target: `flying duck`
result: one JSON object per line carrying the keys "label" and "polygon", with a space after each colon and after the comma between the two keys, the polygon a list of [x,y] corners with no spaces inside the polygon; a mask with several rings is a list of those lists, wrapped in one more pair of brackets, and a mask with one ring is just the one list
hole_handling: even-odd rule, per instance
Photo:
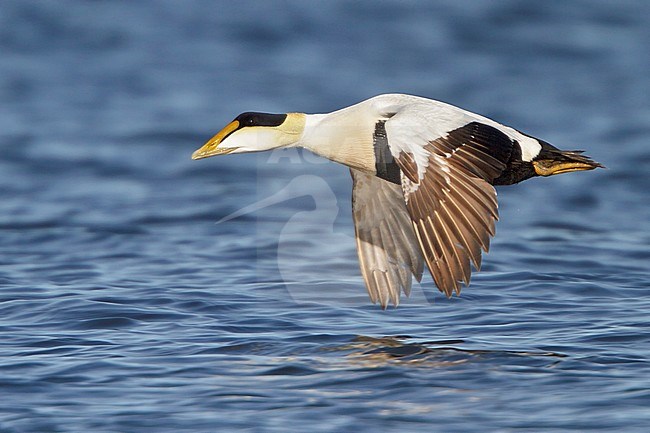
{"label": "flying duck", "polygon": [[421,281],[425,262],[438,289],[449,298],[453,293],[460,294],[461,284],[469,285],[472,265],[478,271],[481,265],[481,250],[488,252],[490,239],[494,236],[498,210],[495,186],[514,184],[535,176],[548,176],[575,171],[591,170],[603,166],[577,151],[562,151],[548,143],[487,118],[439,101],[403,94],[384,94],[331,113],[321,114],[290,113],[276,114],[250,112],[242,113],[193,153],[192,160],[219,155],[254,152],[279,148],[300,147],[350,168],[353,183],[352,208],[360,268],[371,300],[386,309],[389,302],[398,305],[401,291],[409,296],[413,277]]}

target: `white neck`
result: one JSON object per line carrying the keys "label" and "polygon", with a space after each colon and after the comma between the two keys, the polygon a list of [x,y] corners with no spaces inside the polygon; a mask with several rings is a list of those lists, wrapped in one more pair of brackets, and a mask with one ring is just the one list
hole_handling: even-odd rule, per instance
{"label": "white neck", "polygon": [[373,135],[376,119],[364,114],[363,110],[355,110],[355,105],[345,109],[326,114],[306,114],[304,133],[297,145],[335,162],[354,168],[373,173],[375,169],[375,158],[373,144]]}

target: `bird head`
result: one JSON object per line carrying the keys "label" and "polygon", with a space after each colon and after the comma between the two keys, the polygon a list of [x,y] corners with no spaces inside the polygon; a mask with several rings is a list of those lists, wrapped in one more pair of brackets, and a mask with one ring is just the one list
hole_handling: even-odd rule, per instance
{"label": "bird head", "polygon": [[540,176],[549,176],[576,171],[592,170],[596,168],[606,168],[601,164],[594,161],[586,156],[582,155],[583,151],[565,151],[558,149],[551,145],[540,140],[542,147],[539,153],[531,162],[533,166],[535,173]]}
{"label": "bird head", "polygon": [[298,143],[303,134],[305,122],[305,115],[301,113],[275,114],[247,112],[241,114],[237,117],[192,154],[192,159],[200,159],[222,154],[258,152],[292,145]]}

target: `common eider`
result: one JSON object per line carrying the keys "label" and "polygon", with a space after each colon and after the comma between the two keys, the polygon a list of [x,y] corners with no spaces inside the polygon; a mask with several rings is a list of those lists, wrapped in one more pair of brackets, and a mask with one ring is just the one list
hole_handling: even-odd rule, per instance
{"label": "common eider", "polygon": [[449,297],[454,293],[460,294],[461,284],[469,285],[471,272],[470,262],[477,271],[481,265],[481,249],[487,253],[498,215],[497,193],[493,186],[514,184],[535,176],[548,176],[575,171],[591,170],[603,166],[577,151],[562,151],[548,143],[487,118],[439,101],[403,94],[384,94],[340,110],[324,114],[287,113],[273,114],[250,112],[240,114],[193,154],[193,160],[219,155],[254,152],[280,148],[301,147],[350,168],[353,183],[352,208],[360,267],[371,300],[385,308],[390,301],[397,307],[401,291],[409,296],[413,275],[420,282],[426,264],[439,290]]}

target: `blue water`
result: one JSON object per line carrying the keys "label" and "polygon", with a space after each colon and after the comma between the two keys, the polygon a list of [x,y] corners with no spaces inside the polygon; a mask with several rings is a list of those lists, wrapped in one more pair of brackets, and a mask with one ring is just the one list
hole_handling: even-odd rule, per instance
{"label": "blue water", "polygon": [[[185,432],[518,431],[541,432],[578,431],[650,431],[650,55],[650,3],[642,1],[480,2],[461,0],[430,2],[256,2],[166,1],[112,2],[4,0],[0,12],[0,432]],[[242,110],[327,112],[385,92],[413,93],[449,102],[496,119],[567,149],[582,149],[609,169],[533,180],[499,190],[501,218],[492,249],[470,287],[449,301],[437,292],[428,276],[398,308],[384,311],[369,303],[358,269],[350,210],[350,180],[346,169],[301,153],[269,153],[190,161],[189,154]],[[272,196],[277,202],[232,220],[215,225],[222,217]]]}

